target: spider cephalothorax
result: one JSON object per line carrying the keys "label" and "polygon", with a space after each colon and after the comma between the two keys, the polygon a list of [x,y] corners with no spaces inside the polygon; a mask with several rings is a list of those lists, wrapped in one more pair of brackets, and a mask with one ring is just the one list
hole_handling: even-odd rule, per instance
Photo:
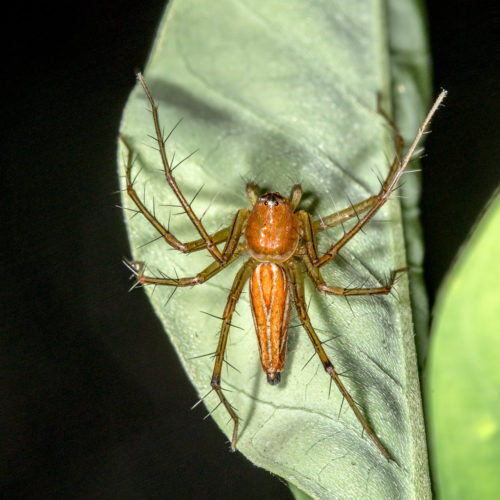
{"label": "spider cephalothorax", "polygon": [[[247,246],[248,252],[253,258],[261,262],[283,262],[289,259],[295,252],[299,241],[299,221],[289,200],[278,193],[267,193],[257,198],[247,220],[244,235]],[[251,191],[252,186],[248,186],[246,191]],[[301,189],[297,185],[295,189]],[[249,201],[252,202],[252,196]]]}
{"label": "spider cephalothorax", "polygon": [[[252,209],[241,208],[235,216],[231,226],[210,235],[194,212],[176,183],[166,155],[165,144],[159,123],[157,107],[141,74],[138,78],[151,104],[158,146],[166,179],[182,207],[200,235],[200,239],[185,243],[178,240],[143,203],[134,188],[132,177],[132,150],[122,138],[128,150],[126,174],[127,191],[137,208],[155,228],[169,245],[185,254],[205,249],[213,256],[214,262],[196,276],[180,278],[145,276],[143,262],[125,261],[136,277],[138,284],[184,287],[203,283],[232,263],[241,255],[246,253],[250,256],[237,273],[223,314],[211,385],[234,422],[231,449],[235,449],[238,430],[238,416],[226,398],[220,384],[222,367],[233,313],[246,281],[250,281],[250,300],[259,347],[262,366],[271,385],[278,384],[284,365],[291,307],[293,302],[302,325],[307,333],[324,368],[348,403],[366,432],[383,455],[389,459],[389,455],[364,418],[326,353],[310,321],[305,300],[302,270],[304,268],[318,290],[325,294],[341,296],[389,294],[397,274],[406,269],[394,270],[386,285],[373,288],[345,288],[326,284],[319,269],[332,260],[343,246],[364,227],[391,195],[410,160],[431,118],[446,94],[442,92],[432,107],[405,157],[401,159],[402,140],[396,129],[397,151],[392,165],[379,193],[349,207],[315,221],[307,211],[297,209],[303,192],[299,185],[294,186],[289,199],[276,192],[259,195],[255,184],[247,184],[247,195]],[[354,218],[358,221],[322,254],[317,250],[316,233]],[[216,246],[222,243],[224,247],[222,251]]]}

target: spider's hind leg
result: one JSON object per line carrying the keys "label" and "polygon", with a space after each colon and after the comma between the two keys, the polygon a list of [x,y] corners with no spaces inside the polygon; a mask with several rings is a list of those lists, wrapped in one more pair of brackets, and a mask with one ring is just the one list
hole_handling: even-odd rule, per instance
{"label": "spider's hind leg", "polygon": [[322,363],[325,370],[336,385],[342,395],[348,403],[364,430],[385,458],[391,460],[390,456],[369,425],[350,394],[342,382],[340,377],[326,353],[319,338],[316,333],[312,325],[308,314],[306,301],[305,300],[303,278],[298,261],[291,259],[286,264],[286,269],[293,291],[295,304],[298,316],[303,327],[306,331]]}
{"label": "spider's hind leg", "polygon": [[215,356],[215,363],[211,383],[212,388],[217,394],[220,400],[221,404],[223,404],[233,421],[233,431],[231,443],[231,450],[234,451],[236,446],[239,419],[234,409],[227,400],[220,386],[221,378],[221,374],[231,321],[231,319],[245,283],[250,276],[256,264],[253,259],[249,259],[238,272],[234,280],[223,315],[223,320],[218,344]]}

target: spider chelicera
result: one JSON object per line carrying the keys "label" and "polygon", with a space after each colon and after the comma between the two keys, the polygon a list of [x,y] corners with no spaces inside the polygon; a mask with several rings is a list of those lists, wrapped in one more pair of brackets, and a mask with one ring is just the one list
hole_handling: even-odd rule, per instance
{"label": "spider chelicera", "polygon": [[[211,235],[207,232],[200,219],[195,214],[177,184],[167,158],[164,139],[160,126],[157,107],[142,75],[138,73],[137,77],[145,92],[151,106],[157,141],[166,180],[201,238],[185,243],[176,238],[143,203],[134,188],[131,174],[133,153],[125,139],[120,137],[128,151],[126,170],[126,185],[128,194],[138,209],[154,227],[169,245],[183,253],[188,253],[206,249],[214,259],[213,263],[194,277],[173,278],[144,275],[144,263],[136,261],[124,261],[137,278],[137,284],[184,287],[202,284],[245,254],[250,255],[235,277],[222,318],[222,325],[217,347],[211,385],[234,422],[231,449],[235,451],[238,431],[238,416],[221,389],[221,371],[233,313],[245,283],[249,280],[250,300],[259,347],[261,363],[270,384],[275,385],[280,382],[280,374],[284,367],[291,306],[293,300],[301,324],[307,333],[324,368],[350,406],[363,428],[385,458],[390,459],[389,454],[370,427],[342,382],[337,371],[327,355],[310,321],[304,294],[304,286],[301,266],[303,266],[319,291],[326,294],[346,297],[356,295],[384,295],[390,292],[398,273],[404,272],[406,268],[393,271],[386,285],[374,288],[346,288],[325,284],[320,268],[333,260],[341,248],[363,228],[387,200],[395,189],[433,115],[445,97],[447,92],[442,91],[427,115],[405,157],[400,159],[403,141],[395,126],[390,122],[396,134],[396,155],[379,193],[336,213],[314,220],[308,212],[298,209],[302,194],[301,185],[294,185],[288,198],[276,192],[261,194],[254,183],[247,184],[246,191],[252,209],[243,208],[237,212],[231,225]],[[357,223],[323,254],[318,253],[316,233],[357,217]],[[222,252],[217,246],[224,243]]]}

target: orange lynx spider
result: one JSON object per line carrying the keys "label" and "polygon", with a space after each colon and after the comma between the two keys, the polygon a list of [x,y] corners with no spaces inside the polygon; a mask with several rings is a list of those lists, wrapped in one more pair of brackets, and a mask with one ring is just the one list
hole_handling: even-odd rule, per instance
{"label": "orange lynx spider", "polygon": [[[338,212],[316,220],[306,211],[297,209],[302,196],[301,185],[294,185],[289,199],[275,192],[259,195],[257,186],[252,183],[247,184],[246,193],[252,209],[239,209],[230,226],[210,235],[194,212],[175,181],[168,161],[156,104],[141,74],[137,77],[145,92],[151,106],[158,145],[166,180],[202,239],[185,243],[180,241],[162,225],[152,212],[147,208],[136,193],[131,176],[133,152],[123,137],[121,138],[127,149],[126,182],[128,194],[140,211],[170,246],[184,253],[207,249],[215,261],[194,277],[173,278],[148,276],[143,275],[144,263],[135,261],[123,261],[137,278],[137,284],[182,287],[198,285],[208,280],[245,253],[250,255],[235,277],[222,318],[222,325],[216,352],[211,385],[234,422],[231,449],[235,451],[238,429],[238,416],[226,398],[221,388],[221,372],[232,316],[246,280],[250,280],[250,300],[260,353],[261,363],[270,385],[280,383],[280,373],[284,366],[292,297],[301,323],[308,335],[325,369],[353,411],[363,428],[384,457],[391,459],[389,454],[370,427],[342,382],[338,373],[329,359],[310,321],[304,294],[304,287],[300,264],[301,262],[318,290],[326,294],[341,296],[389,294],[398,273],[404,272],[406,268],[393,271],[387,285],[375,288],[344,288],[326,284],[320,272],[321,267],[333,260],[343,246],[361,230],[387,200],[395,188],[434,114],[446,95],[445,91],[441,92],[427,115],[405,157],[400,159],[403,141],[392,122],[386,117],[396,133],[397,151],[388,175],[378,194]],[[319,254],[315,234],[355,217],[359,221],[323,254]],[[224,247],[221,252],[217,245],[222,243]]]}

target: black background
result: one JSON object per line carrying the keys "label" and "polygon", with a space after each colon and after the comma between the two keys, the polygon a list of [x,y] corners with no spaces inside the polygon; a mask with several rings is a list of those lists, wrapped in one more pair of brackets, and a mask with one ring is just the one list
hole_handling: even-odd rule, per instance
{"label": "black background", "polygon": [[[115,162],[116,136],[123,105],[134,83],[134,70],[143,68],[164,4],[157,0],[142,6],[138,2],[68,3],[56,10],[53,4],[37,3],[35,7],[20,3],[4,21],[11,28],[4,43],[3,80],[1,189],[2,203],[1,286],[1,434],[0,483],[3,498],[228,498],[291,498],[287,488],[268,473],[251,465],[239,454],[228,454],[225,439],[210,419],[202,422],[203,410],[188,411],[197,399],[143,293],[128,294],[128,273],[121,264],[121,257],[130,254],[120,211],[115,209],[117,184]],[[485,2],[459,1],[429,2],[430,33],[435,66],[434,88],[447,87],[450,97],[433,124],[424,165],[423,217],[426,241],[427,282],[431,301],[456,251],[500,178],[494,140],[498,123],[492,15]]]}

